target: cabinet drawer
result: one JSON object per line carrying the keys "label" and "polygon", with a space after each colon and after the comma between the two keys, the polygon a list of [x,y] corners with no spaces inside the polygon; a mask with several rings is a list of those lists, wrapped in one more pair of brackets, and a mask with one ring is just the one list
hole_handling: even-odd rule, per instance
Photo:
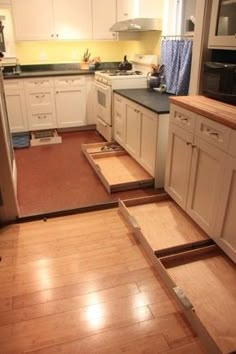
{"label": "cabinet drawer", "polygon": [[171,105],[171,108],[170,121],[183,128],[190,132],[194,132],[195,124],[196,114],[181,107],[175,105]]}
{"label": "cabinet drawer", "polygon": [[30,104],[34,106],[37,105],[41,105],[50,104],[51,102],[51,96],[50,92],[46,92],[42,93],[33,93],[27,96],[30,100]]}
{"label": "cabinet drawer", "polygon": [[34,79],[29,79],[25,80],[24,84],[26,88],[34,89],[35,88],[37,89],[41,87],[43,88],[48,87],[53,87],[53,80],[51,79],[40,79],[36,78]]}
{"label": "cabinet drawer", "polygon": [[56,124],[52,113],[46,113],[44,114],[32,114],[30,117],[30,128],[33,129],[43,129],[56,127]]}
{"label": "cabinet drawer", "polygon": [[24,86],[24,81],[21,79],[17,80],[4,80],[4,88],[6,93],[10,91],[12,89],[22,89]]}
{"label": "cabinet drawer", "polygon": [[236,130],[231,130],[231,132],[229,144],[229,151],[228,149],[229,154],[233,156],[234,157],[236,157]]}
{"label": "cabinet drawer", "polygon": [[101,119],[97,118],[97,122],[96,126],[97,130],[107,141],[111,141],[112,135],[112,129],[108,124],[104,123]]}
{"label": "cabinet drawer", "polygon": [[196,122],[196,135],[198,136],[212,145],[224,151],[227,151],[228,147],[231,129],[223,125],[204,117],[200,116],[198,116],[198,118]]}
{"label": "cabinet drawer", "polygon": [[54,79],[55,88],[56,87],[74,86],[76,85],[85,85],[85,77],[83,76],[71,76],[67,77],[62,77]]}

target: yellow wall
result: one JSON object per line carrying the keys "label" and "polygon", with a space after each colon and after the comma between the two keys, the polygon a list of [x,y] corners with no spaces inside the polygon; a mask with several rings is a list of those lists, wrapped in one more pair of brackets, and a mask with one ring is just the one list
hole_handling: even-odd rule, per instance
{"label": "yellow wall", "polygon": [[106,41],[78,41],[70,42],[64,41],[26,42],[17,42],[16,47],[16,53],[20,64],[58,63],[65,63],[80,62],[80,61],[84,52],[88,47],[91,54],[91,58],[98,56],[100,56],[102,62],[113,61],[121,61],[126,53],[128,59],[132,59],[133,54],[154,54],[159,55],[160,51],[160,38],[161,32],[155,32],[138,33],[138,39],[132,40]]}

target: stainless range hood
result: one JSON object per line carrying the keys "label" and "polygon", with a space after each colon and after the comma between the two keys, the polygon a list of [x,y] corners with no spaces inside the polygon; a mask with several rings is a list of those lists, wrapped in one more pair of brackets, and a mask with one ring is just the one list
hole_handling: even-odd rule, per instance
{"label": "stainless range hood", "polygon": [[122,21],[120,21],[114,24],[110,29],[110,31],[115,32],[132,32],[153,31],[161,31],[162,29],[162,20],[157,18],[137,18],[133,19],[130,19]]}

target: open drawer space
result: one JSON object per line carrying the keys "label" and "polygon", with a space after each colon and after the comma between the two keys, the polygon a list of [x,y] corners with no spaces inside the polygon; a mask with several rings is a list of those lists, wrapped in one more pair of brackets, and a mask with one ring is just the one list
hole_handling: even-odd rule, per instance
{"label": "open drawer space", "polygon": [[104,185],[108,193],[125,190],[152,186],[154,182],[153,177],[138,164],[123,148],[116,144],[104,143],[98,143],[94,144],[82,144],[82,150],[90,164]]}
{"label": "open drawer space", "polygon": [[119,202],[120,210],[132,227],[140,242],[143,244],[150,255],[155,254],[159,256],[163,256],[175,252],[204,246],[213,242],[208,237],[186,214],[167,194],[164,193],[159,195],[127,200]]}
{"label": "open drawer space", "polygon": [[162,276],[173,292],[182,307],[187,318],[202,340],[208,350],[209,353],[235,353],[236,347],[236,265],[215,245],[203,248],[171,255],[164,257],[158,259],[163,270]]}

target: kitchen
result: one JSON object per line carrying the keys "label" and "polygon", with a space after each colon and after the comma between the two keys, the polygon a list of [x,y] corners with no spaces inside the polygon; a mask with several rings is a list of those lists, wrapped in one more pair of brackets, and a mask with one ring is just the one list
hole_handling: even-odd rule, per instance
{"label": "kitchen", "polygon": [[[179,144],[179,140],[176,140],[178,138],[177,133],[181,131],[175,127],[177,126],[183,128],[183,133],[189,132],[188,139],[185,145],[191,148],[193,156],[193,162],[195,158],[195,146],[193,145],[199,144],[199,140],[202,140],[214,143],[217,153],[215,160],[218,164],[216,169],[216,164],[211,161],[211,159],[206,160],[206,156],[202,155],[201,156],[200,162],[203,162],[203,168],[209,165],[209,176],[212,176],[211,181],[217,175],[219,171],[222,171],[222,168],[218,169],[218,166],[220,166],[225,157],[228,163],[227,167],[227,171],[229,170],[229,166],[232,166],[233,162],[232,154],[234,154],[234,122],[233,124],[234,107],[230,108],[228,114],[229,119],[222,118],[220,114],[220,107],[218,103],[216,103],[216,109],[218,113],[214,113],[214,109],[208,105],[208,113],[203,107],[207,105],[207,101],[193,101],[191,104],[188,99],[191,98],[190,96],[185,99],[177,98],[170,101],[177,106],[173,106],[173,115],[172,119],[176,118],[176,120],[171,122],[173,136],[175,140]],[[230,172],[227,172],[227,176],[217,179],[217,183],[212,184],[214,190],[210,190],[211,202],[210,208],[210,213],[204,205],[210,205],[205,200],[201,200],[192,193],[190,189],[186,192],[183,188],[189,184],[188,179],[183,178],[181,183],[175,184],[175,180],[173,179],[180,171],[178,166],[181,166],[181,173],[183,173],[185,167],[189,166],[189,163],[186,163],[177,159],[176,162],[168,157],[168,161],[174,161],[173,167],[171,170],[167,165],[167,171],[171,176],[168,181],[169,181],[165,186],[165,188],[171,196],[190,216],[206,233],[208,235],[214,239],[217,244],[233,259],[235,254],[233,250],[235,242],[231,232],[228,241],[223,237],[223,238],[215,236],[222,233],[222,224],[225,220],[221,220],[226,211],[221,209],[230,203],[230,210],[227,215],[229,219],[228,227],[223,231],[227,233],[230,229],[234,230],[235,226],[232,220],[233,206],[234,204],[233,199],[229,202],[226,196],[231,195],[230,188],[233,188],[229,182],[230,178]],[[193,63],[196,64],[192,69],[190,85],[190,94],[197,94],[199,90],[201,78],[201,68],[199,64],[203,61],[202,56],[209,55],[209,50],[207,53],[204,49],[204,43],[206,46],[206,39],[203,32],[201,27],[202,23],[208,20],[210,18],[205,13],[204,17],[205,9],[201,2],[197,2],[195,16],[198,20],[196,27],[194,37],[200,39],[194,43],[195,45],[193,49]],[[127,53],[128,59],[132,57],[133,53],[157,53],[150,49],[159,45],[160,47],[160,42],[153,40],[151,44],[147,38],[157,39],[154,34],[138,34],[139,36],[141,35],[142,41],[118,41],[118,47],[113,48],[115,49],[119,48],[120,45],[123,50],[122,55]],[[142,227],[142,233],[139,232],[140,228],[136,225],[140,225],[140,220],[137,224],[137,217],[133,218],[132,213],[128,219],[130,220],[132,232],[137,233],[137,236],[142,245],[147,251],[150,255],[151,259],[153,258],[153,251],[157,255],[168,256],[168,254],[173,257],[173,255],[169,254],[163,247],[159,250],[156,245],[151,245],[151,250],[144,239],[146,239],[144,232],[145,227]],[[221,349],[217,348],[218,351],[215,351],[217,346],[221,346],[221,344],[217,341],[216,347],[212,344],[212,338],[208,333],[208,337],[203,335],[204,339],[204,344],[208,343],[207,344],[208,352],[216,352],[221,352]],[[235,267],[229,263],[227,267],[223,261],[219,264],[224,265],[225,269],[229,272],[229,282],[233,285],[233,280],[235,276]],[[210,243],[210,240],[205,240],[205,233],[202,241],[197,241],[197,245],[200,242],[202,249],[195,251],[203,252],[203,248],[207,245],[212,250],[214,247],[214,253],[216,246]],[[192,308],[190,305],[185,303],[186,296],[184,294],[182,303],[184,312],[186,312],[187,318],[192,316],[191,314]],[[223,195],[223,192],[220,193],[219,200],[214,199],[215,194],[215,190],[222,185],[226,186],[224,187],[228,192]],[[192,112],[194,105],[201,108],[200,113],[204,118],[201,122],[198,116],[194,116]],[[36,53],[34,51],[35,57],[37,54],[37,61],[38,57],[39,51],[43,51],[40,55],[45,61],[45,52],[46,44],[42,44],[42,47],[37,48]],[[204,189],[207,184],[200,172],[199,182],[200,184],[196,183],[198,189],[200,187]],[[226,351],[222,352],[232,351],[236,348],[232,346],[234,342],[229,339],[228,344],[224,343],[222,345],[225,345]],[[125,202],[125,206],[121,204],[121,210],[123,210],[125,215],[129,215],[130,211],[129,212],[130,206],[128,202]],[[185,154],[181,156],[185,156],[190,155],[190,149],[187,154],[187,155],[181,144],[176,146],[179,148],[179,156],[184,153]],[[169,262],[160,259],[156,265],[161,273],[160,267],[160,263],[164,266]],[[87,42],[85,47],[84,43],[80,53],[85,51],[83,49],[88,47],[93,54],[93,44],[87,45]],[[218,116],[218,120],[219,126],[214,122],[214,124],[209,122],[209,118],[214,120],[211,116]],[[26,47],[28,52],[32,43],[20,43],[19,46]],[[233,42],[228,42],[227,45],[231,49],[226,53],[233,53]],[[199,332],[194,324],[196,321],[196,317],[190,321],[199,335]],[[193,183],[191,175],[196,171],[196,167],[192,168],[190,179],[190,185]],[[113,45],[108,43],[103,45],[109,48],[109,54],[111,49]],[[214,44],[213,42],[213,48],[221,48],[219,43]],[[202,143],[200,150],[200,145],[197,146],[199,150],[205,152],[204,148]],[[59,44],[55,45],[58,51],[57,54],[61,51]],[[118,90],[117,95],[122,97],[123,92]],[[191,204],[190,202],[193,195],[196,202]],[[222,128],[222,121],[226,125],[225,130],[221,130]],[[210,136],[216,137],[216,141],[214,140],[209,140]],[[219,215],[217,224],[215,224],[216,217],[217,213]],[[197,348],[193,345],[197,352],[202,352],[201,349]],[[220,208],[216,208],[215,203],[223,206]],[[228,146],[224,139],[231,142],[228,148]],[[121,61],[115,55],[114,61]],[[21,65],[24,52],[23,52],[20,58]],[[210,8],[209,2],[206,2],[205,5]],[[218,153],[218,150],[222,151],[224,155]],[[181,200],[177,200],[179,196],[184,198]],[[181,296],[178,292],[177,296],[180,300]],[[199,127],[203,127],[203,131],[199,130],[198,132]],[[228,123],[230,119],[232,116],[232,123]],[[194,123],[196,120],[196,127],[193,129]],[[168,278],[165,273],[162,278]],[[216,227],[217,230],[212,234],[213,230]],[[111,56],[114,55],[115,51],[111,52]],[[231,328],[235,327],[232,321]],[[235,195],[232,189],[231,189],[233,197]],[[101,52],[95,51],[96,55]],[[175,351],[172,346],[172,352],[176,352]],[[223,156],[222,159],[217,157],[219,156]],[[233,332],[229,335],[233,337]],[[109,56],[107,61],[111,60]],[[178,244],[174,247],[180,247]],[[166,267],[172,271],[172,268]],[[194,297],[192,293],[190,298]],[[200,139],[197,138],[202,134]],[[173,35],[174,31],[169,35]],[[202,193],[198,193],[199,197]],[[219,142],[217,137],[220,137]],[[156,196],[157,200],[160,197]],[[201,214],[202,210],[205,213]],[[194,243],[196,240],[194,236]],[[216,331],[220,330],[218,327]],[[186,205],[186,199],[187,201],[187,208]],[[119,54],[119,58],[122,56]],[[168,156],[170,157],[170,151]],[[231,165],[228,165],[230,161]],[[225,289],[228,289],[227,285]],[[232,289],[232,295],[234,294]],[[136,107],[135,109],[140,110]],[[196,106],[194,109],[197,110]],[[213,218],[213,213],[214,215],[214,221]],[[160,36],[159,40],[162,38]],[[182,220],[180,224],[184,221]],[[167,351],[167,349],[162,349]],[[148,50],[143,49],[147,48]],[[171,350],[171,347],[168,348]],[[199,111],[197,111],[199,115]],[[112,218],[115,216],[111,216]],[[118,228],[122,226],[118,226]],[[155,264],[156,258],[154,262]],[[176,346],[176,350],[178,350]]]}

